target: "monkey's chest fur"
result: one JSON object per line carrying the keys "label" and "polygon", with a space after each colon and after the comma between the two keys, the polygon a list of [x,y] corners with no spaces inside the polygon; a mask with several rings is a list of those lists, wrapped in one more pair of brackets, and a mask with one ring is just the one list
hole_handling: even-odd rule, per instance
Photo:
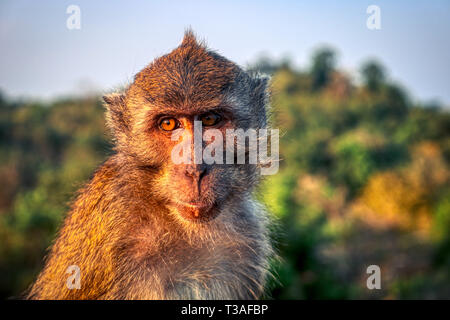
{"label": "monkey's chest fur", "polygon": [[[193,224],[172,215],[160,204],[155,203],[145,191],[140,198],[133,195],[130,184],[111,184],[105,177],[116,178],[116,174],[109,174],[106,165],[94,178],[74,204],[47,259],[45,267],[27,295],[28,299],[254,299],[262,296],[268,269],[268,260],[272,253],[267,230],[267,216],[263,208],[249,197],[235,198],[222,206],[221,211],[214,220],[205,223]],[[67,268],[74,265],[78,266],[80,271],[80,289],[72,289],[67,287]],[[121,188],[119,192],[113,192],[111,188]]]}
{"label": "monkey's chest fur", "polygon": [[[114,266],[117,277],[112,288],[102,298],[141,299],[252,299],[259,298],[263,293],[267,272],[270,247],[262,220],[258,216],[264,212],[252,212],[248,210],[257,210],[251,203],[236,210],[229,208],[220,214],[234,215],[234,223],[225,217],[200,225],[188,233],[181,231],[177,233],[159,228],[155,230],[151,223],[140,228],[125,238],[116,253],[118,263]],[[128,256],[127,262],[120,262],[120,257]]]}

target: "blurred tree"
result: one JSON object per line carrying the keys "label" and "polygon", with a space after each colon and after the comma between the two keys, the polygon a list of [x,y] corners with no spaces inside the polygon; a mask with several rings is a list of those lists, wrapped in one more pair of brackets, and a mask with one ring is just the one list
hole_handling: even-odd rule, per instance
{"label": "blurred tree", "polygon": [[312,65],[311,72],[310,70],[312,81],[312,90],[315,91],[319,90],[325,87],[330,81],[332,72],[334,71],[336,62],[335,53],[332,49],[324,48],[317,51],[313,56],[312,61],[313,59]]}
{"label": "blurred tree", "polygon": [[365,63],[361,69],[362,77],[363,77],[364,85],[372,92],[376,92],[381,88],[385,81],[386,76],[384,67],[379,63],[375,61],[370,61]]}

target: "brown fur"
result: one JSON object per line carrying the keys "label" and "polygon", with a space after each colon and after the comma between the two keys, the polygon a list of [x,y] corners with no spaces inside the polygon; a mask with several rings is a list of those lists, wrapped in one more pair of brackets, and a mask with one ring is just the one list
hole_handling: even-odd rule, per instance
{"label": "brown fur", "polygon": [[[255,165],[208,165],[206,177],[198,181],[199,189],[193,188],[193,180],[184,174],[186,167],[172,165],[169,152],[175,143],[155,126],[155,119],[163,113],[183,117],[187,129],[192,116],[208,110],[221,110],[228,116],[223,128],[262,128],[267,126],[266,113],[267,103],[266,80],[248,74],[236,65],[198,43],[190,30],[180,46],[169,54],[158,59],[140,72],[124,94],[114,94],[104,98],[107,106],[107,121],[114,134],[117,153],[105,162],[96,172],[93,178],[80,193],[65,221],[46,261],[45,267],[27,295],[28,299],[251,299],[260,297],[264,290],[269,258],[272,252],[268,237],[266,213],[262,207],[252,199],[251,192],[260,178]],[[191,213],[185,208],[173,207],[173,201],[189,201],[197,196],[196,192],[200,193],[199,200],[209,209],[202,213],[202,219],[188,219]],[[81,289],[68,289],[66,269],[71,265],[78,265],[81,271]]]}

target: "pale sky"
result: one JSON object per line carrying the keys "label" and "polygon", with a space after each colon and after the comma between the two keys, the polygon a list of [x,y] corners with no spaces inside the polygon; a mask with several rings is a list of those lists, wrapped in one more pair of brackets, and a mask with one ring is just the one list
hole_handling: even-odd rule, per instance
{"label": "pale sky", "polygon": [[[425,102],[438,101],[450,106],[450,0],[418,1],[391,0],[383,1],[242,1],[98,1],[90,0],[50,1],[2,0],[0,4],[0,89],[10,97],[50,98],[80,92],[80,85],[106,91],[128,83],[137,72],[156,57],[168,52],[179,44],[185,28],[190,26],[213,49],[243,66],[254,61],[262,52],[276,59],[288,55],[301,68],[307,68],[313,51],[322,45],[334,47],[338,54],[338,66],[356,77],[362,62],[374,57],[383,63],[389,71],[391,79],[402,84],[414,98]],[[66,27],[67,7],[73,3],[81,8],[81,30],[70,30]],[[367,7],[373,3],[381,8],[381,30],[370,30],[366,27]]]}

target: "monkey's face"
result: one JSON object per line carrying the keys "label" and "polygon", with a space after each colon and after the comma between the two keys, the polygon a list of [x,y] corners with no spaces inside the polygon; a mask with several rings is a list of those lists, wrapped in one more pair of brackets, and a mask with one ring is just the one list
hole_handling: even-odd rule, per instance
{"label": "monkey's face", "polygon": [[237,201],[246,197],[258,180],[259,174],[256,163],[251,163],[248,156],[250,141],[244,139],[244,161],[239,161],[238,137],[229,136],[241,130],[246,132],[259,126],[263,122],[258,116],[250,114],[252,110],[249,106],[247,111],[239,110],[235,106],[221,104],[216,101],[204,106],[189,106],[182,108],[151,105],[142,98],[126,99],[127,110],[134,110],[128,134],[122,136],[118,142],[119,151],[131,155],[138,167],[151,169],[154,174],[149,194],[166,204],[170,211],[178,216],[191,221],[206,222],[216,217],[228,200]]}
{"label": "monkey's face", "polygon": [[226,156],[227,144],[226,137],[227,131],[235,129],[236,122],[230,109],[218,107],[200,111],[196,108],[190,113],[179,112],[157,114],[149,118],[148,141],[148,149],[155,150],[160,161],[159,170],[155,184],[157,192],[166,202],[170,210],[185,219],[192,221],[204,222],[216,217],[224,203],[230,198],[235,198],[241,189],[248,190],[253,172],[248,166],[231,163],[226,165]]}
{"label": "monkey's face", "polygon": [[156,172],[149,194],[165,203],[170,210],[179,216],[194,221],[207,221],[215,217],[227,201],[238,201],[241,195],[246,196],[257,181],[256,164],[237,164],[236,158],[229,162],[226,153],[228,146],[234,145],[234,141],[227,144],[227,129],[255,129],[264,128],[266,124],[266,80],[249,75],[232,62],[198,44],[192,34],[187,34],[180,46],[167,55],[159,58],[136,75],[135,79],[124,95],[115,95],[104,97],[108,106],[107,121],[114,132],[118,152],[130,155],[139,167],[148,167]]}

